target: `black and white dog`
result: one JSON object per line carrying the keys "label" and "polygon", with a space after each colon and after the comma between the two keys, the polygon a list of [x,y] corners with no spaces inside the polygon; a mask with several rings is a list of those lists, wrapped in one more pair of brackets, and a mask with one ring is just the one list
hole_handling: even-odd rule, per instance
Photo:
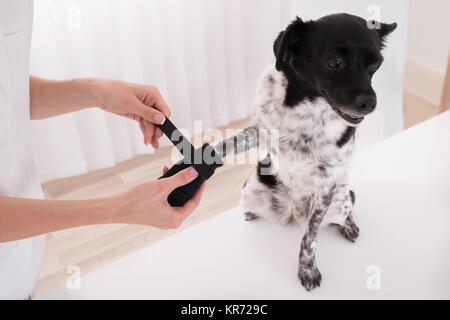
{"label": "black and white dog", "polygon": [[269,131],[276,129],[279,133],[279,148],[269,148],[267,157],[262,161],[243,187],[241,202],[247,220],[272,219],[282,223],[307,223],[306,232],[301,243],[298,276],[303,286],[308,290],[320,285],[321,275],[315,263],[315,251],[320,224],[336,224],[344,237],[353,242],[358,236],[359,230],[352,217],[352,209],[356,197],[347,184],[347,169],[354,149],[355,131],[366,115],[374,111],[377,103],[376,95],[371,85],[372,77],[383,61],[381,53],[387,36],[396,29],[396,24],[373,23],[349,14],[333,14],[314,21],[303,22],[299,17],[289,25],[286,30],[280,33],[274,44],[276,63],[266,70],[259,82],[252,125],[237,135],[219,144],[224,154],[244,152],[262,143],[258,132],[262,129]]}

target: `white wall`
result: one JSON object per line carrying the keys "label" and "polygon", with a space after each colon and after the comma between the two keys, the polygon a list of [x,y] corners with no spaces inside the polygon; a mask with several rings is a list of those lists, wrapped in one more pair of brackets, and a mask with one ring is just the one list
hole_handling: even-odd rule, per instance
{"label": "white wall", "polygon": [[407,58],[424,65],[432,71],[440,73],[444,73],[447,65],[448,53],[450,46],[450,0],[409,0],[408,46]]}
{"label": "white wall", "polygon": [[407,63],[405,83],[405,90],[423,99],[437,107],[440,103],[450,47],[450,37],[449,33],[450,29],[450,1],[446,0],[409,0],[408,46],[407,47]]}

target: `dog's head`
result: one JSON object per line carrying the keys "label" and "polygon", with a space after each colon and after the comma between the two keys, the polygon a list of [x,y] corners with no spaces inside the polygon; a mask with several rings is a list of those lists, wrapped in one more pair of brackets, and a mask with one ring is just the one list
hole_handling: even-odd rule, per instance
{"label": "dog's head", "polygon": [[345,120],[354,125],[360,123],[366,115],[374,111],[377,103],[376,95],[371,85],[372,77],[380,66],[383,60],[381,53],[387,36],[396,29],[397,23],[389,24],[368,22],[360,17],[347,14],[334,14],[312,21],[305,22],[298,18],[289,25],[285,31],[281,32],[274,44],[274,50],[276,58],[276,67],[278,71],[283,71],[288,77],[298,80],[298,83],[309,86],[308,90],[326,99],[333,109]]}

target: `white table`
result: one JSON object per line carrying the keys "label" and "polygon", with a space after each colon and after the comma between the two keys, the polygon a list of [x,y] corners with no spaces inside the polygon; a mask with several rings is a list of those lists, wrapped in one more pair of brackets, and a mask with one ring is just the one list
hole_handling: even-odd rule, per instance
{"label": "white table", "polygon": [[[351,170],[351,186],[356,191],[357,199],[354,216],[361,229],[360,237],[354,245],[345,239],[333,228],[322,228],[318,241],[317,262],[323,278],[321,287],[309,293],[301,286],[297,278],[297,259],[303,230],[298,227],[283,227],[261,222],[245,222],[242,217],[242,209],[238,207],[219,216],[142,250],[81,278],[81,290],[71,290],[61,287],[42,297],[44,299],[98,299],[275,299],[358,298],[362,299],[397,298],[450,298],[450,112],[442,115],[356,154]],[[376,276],[380,270],[380,289],[369,289],[366,282]]]}

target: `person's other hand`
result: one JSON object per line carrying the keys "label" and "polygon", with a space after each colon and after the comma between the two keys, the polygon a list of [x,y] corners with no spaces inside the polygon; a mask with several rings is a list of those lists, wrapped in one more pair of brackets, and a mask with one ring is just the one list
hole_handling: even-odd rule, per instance
{"label": "person's other hand", "polygon": [[[147,225],[163,229],[177,229],[182,223],[198,206],[206,184],[204,183],[194,197],[190,200],[182,207],[171,207],[167,200],[168,195],[174,190],[193,181],[198,175],[197,171],[192,167],[184,170],[171,177],[143,184],[124,193],[112,197],[111,208],[115,212],[113,222],[118,223]],[[163,173],[167,172],[168,168],[164,167]]]}
{"label": "person's other hand", "polygon": [[96,90],[95,94],[100,108],[112,113],[132,119],[138,122],[141,130],[144,136],[144,142],[146,145],[151,144],[155,149],[159,148],[159,139],[163,134],[161,130],[155,126],[164,122],[164,116],[170,117],[171,113],[169,107],[162,97],[157,87],[151,86],[124,82],[116,80],[96,79]]}

